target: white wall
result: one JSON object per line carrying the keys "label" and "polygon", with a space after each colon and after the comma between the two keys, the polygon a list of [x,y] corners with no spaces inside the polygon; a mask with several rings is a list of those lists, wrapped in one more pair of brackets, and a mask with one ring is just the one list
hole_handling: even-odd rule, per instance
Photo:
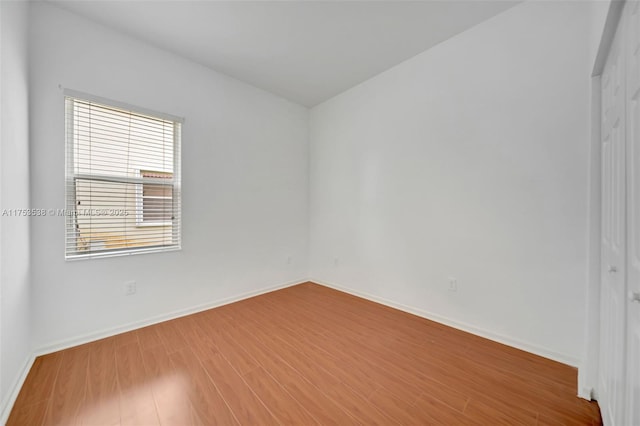
{"label": "white wall", "polygon": [[[25,209],[29,207],[29,134],[28,103],[27,4],[22,2],[0,1],[0,186],[0,212],[6,209]],[[29,223],[26,217],[0,216],[0,419],[4,415],[3,411],[11,398],[13,390],[30,358],[31,352],[30,327]]]}
{"label": "white wall", "polygon": [[[375,297],[577,366],[582,353],[587,263],[587,177],[589,140],[590,6],[576,2],[533,2],[521,4],[312,109],[310,158],[311,216],[310,275],[313,279]],[[447,291],[448,276],[458,279],[458,292]]]}
{"label": "white wall", "polygon": [[[32,205],[39,208],[64,208],[64,115],[63,94],[59,86],[178,116],[185,117],[182,142],[183,224],[183,250],[178,252],[64,262],[64,220],[57,217],[36,218],[32,222],[32,258],[34,295],[32,308],[35,344],[41,348],[98,331],[122,327],[172,312],[222,300],[276,285],[304,280],[307,274],[308,224],[308,110],[299,106],[47,4],[35,3],[32,7],[31,37]],[[124,297],[123,282],[136,279],[138,288],[137,295]]]}

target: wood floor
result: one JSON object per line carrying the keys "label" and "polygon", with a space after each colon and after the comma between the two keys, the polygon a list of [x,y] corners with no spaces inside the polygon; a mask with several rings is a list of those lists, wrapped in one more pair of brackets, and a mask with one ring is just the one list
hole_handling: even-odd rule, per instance
{"label": "wood floor", "polygon": [[41,357],[35,361],[9,418],[8,425],[145,425],[236,424],[259,425],[283,424],[448,425],[600,425],[598,405],[576,398],[576,369],[402,312],[311,283],[307,283]]}

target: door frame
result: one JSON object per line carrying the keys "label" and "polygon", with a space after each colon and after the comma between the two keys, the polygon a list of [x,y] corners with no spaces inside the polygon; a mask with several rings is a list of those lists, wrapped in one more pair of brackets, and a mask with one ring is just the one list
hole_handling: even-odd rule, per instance
{"label": "door frame", "polygon": [[612,0],[610,4],[591,76],[590,133],[588,191],[588,215],[587,226],[588,244],[587,251],[586,314],[584,324],[584,357],[578,371],[578,396],[588,400],[597,399],[597,393],[599,370],[600,331],[601,247],[601,104],[601,76],[622,15],[625,0]]}

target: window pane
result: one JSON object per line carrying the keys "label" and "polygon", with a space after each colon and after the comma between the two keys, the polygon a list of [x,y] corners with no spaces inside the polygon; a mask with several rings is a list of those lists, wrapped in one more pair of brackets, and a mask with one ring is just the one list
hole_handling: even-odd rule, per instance
{"label": "window pane", "polygon": [[164,120],[155,119],[90,103],[74,101],[74,161],[76,174],[91,174],[136,177],[139,170],[155,170],[173,173],[174,123]]}
{"label": "window pane", "polygon": [[[137,226],[136,217],[136,184],[95,181],[84,179],[76,179],[76,215],[73,219],[76,232],[73,237],[76,241],[76,251],[85,252],[96,250],[108,250],[128,248],[134,248],[172,244],[174,237],[171,224],[152,228]],[[148,216],[156,221],[171,220],[173,204],[171,200],[152,200],[161,202],[145,204]]]}
{"label": "window pane", "polygon": [[143,196],[146,197],[164,197],[164,198],[172,196],[172,189],[173,191],[172,185],[168,185],[156,184],[145,183],[143,186]]}
{"label": "window pane", "polygon": [[150,222],[152,223],[157,222],[167,222],[172,220],[173,212],[173,204],[172,199],[152,198],[145,198],[143,200],[143,223]]}

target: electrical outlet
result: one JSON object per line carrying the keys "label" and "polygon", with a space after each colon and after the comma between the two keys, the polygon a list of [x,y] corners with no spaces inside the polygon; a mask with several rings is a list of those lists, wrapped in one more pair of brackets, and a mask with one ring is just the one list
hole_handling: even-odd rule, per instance
{"label": "electrical outlet", "polygon": [[127,296],[136,294],[137,290],[137,288],[136,281],[128,281],[124,283],[124,294]]}
{"label": "electrical outlet", "polygon": [[453,292],[457,291],[457,279],[453,277],[449,277],[448,280],[448,289]]}
{"label": "electrical outlet", "polygon": [[288,255],[286,259],[286,263],[289,265],[291,265],[293,260],[291,255]]}
{"label": "electrical outlet", "polygon": [[338,267],[340,263],[340,259],[337,257],[335,257],[334,260],[334,267]]}

